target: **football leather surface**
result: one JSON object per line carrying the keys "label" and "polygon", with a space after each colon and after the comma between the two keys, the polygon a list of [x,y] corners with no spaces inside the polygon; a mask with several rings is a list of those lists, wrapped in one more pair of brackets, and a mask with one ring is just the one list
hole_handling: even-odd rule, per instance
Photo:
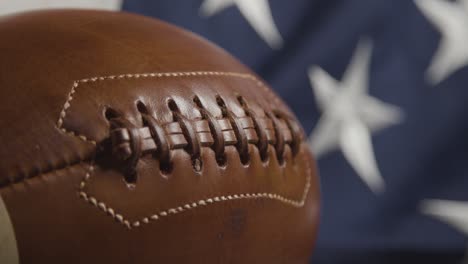
{"label": "football leather surface", "polygon": [[0,18],[0,264],[54,263],[308,263],[316,236],[319,207],[319,192],[316,168],[302,129],[294,115],[278,96],[256,75],[220,48],[193,34],[160,21],[136,15],[101,11],[60,10],[25,13]]}

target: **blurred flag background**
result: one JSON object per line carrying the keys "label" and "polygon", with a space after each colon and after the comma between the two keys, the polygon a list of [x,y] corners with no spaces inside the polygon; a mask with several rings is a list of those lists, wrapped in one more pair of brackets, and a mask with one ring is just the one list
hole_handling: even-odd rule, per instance
{"label": "blurred flag background", "polygon": [[302,123],[309,136],[309,143],[319,162],[322,190],[322,217],[317,247],[312,262],[317,264],[356,263],[468,263],[468,0],[296,0],[292,1],[276,0],[123,0],[69,0],[44,1],[0,0],[0,14],[32,9],[58,7],[75,7],[121,9],[165,20],[201,35],[223,47],[262,76],[291,107]]}

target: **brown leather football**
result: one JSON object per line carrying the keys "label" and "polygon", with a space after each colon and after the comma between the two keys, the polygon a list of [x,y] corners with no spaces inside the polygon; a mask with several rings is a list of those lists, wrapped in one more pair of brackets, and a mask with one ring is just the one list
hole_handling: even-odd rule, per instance
{"label": "brown leather football", "polygon": [[306,143],[304,134],[292,112],[256,75],[221,49],[195,35],[157,20],[131,14],[96,11],[59,10],[27,13],[0,18],[0,263],[300,263],[308,263],[313,247],[317,228],[319,205],[316,167]]}

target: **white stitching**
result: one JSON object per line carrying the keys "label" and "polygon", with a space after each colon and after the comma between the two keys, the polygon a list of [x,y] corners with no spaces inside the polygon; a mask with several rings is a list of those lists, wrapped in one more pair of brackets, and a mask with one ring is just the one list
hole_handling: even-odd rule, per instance
{"label": "white stitching", "polygon": [[[297,208],[303,207],[309,191],[311,183],[311,170],[310,165],[303,154],[307,168],[307,175],[303,193],[300,200],[293,200],[274,193],[245,193],[222,196],[218,196],[201,200],[165,210],[156,213],[138,220],[131,222],[122,215],[101,201],[83,191],[94,170],[94,164],[92,163],[79,185],[79,197],[86,201],[113,218],[118,222],[130,229],[142,226],[142,224],[149,224],[150,220],[155,221],[159,220],[160,218],[190,210],[196,209],[198,207],[231,200],[252,199],[257,199],[261,198],[275,200]],[[61,111],[56,125],[62,132],[77,137],[96,146],[97,142],[73,131],[68,130],[62,125],[67,116],[67,111],[71,106],[74,95],[80,84],[84,83],[127,78],[149,78],[154,77],[158,78],[167,77],[200,76],[226,76],[242,78],[250,80],[263,89],[274,99],[275,103],[280,104],[279,100],[264,84],[253,75],[246,73],[211,71],[194,71],[190,72],[177,72],[155,73],[127,74],[95,77],[78,80],[74,82]]]}

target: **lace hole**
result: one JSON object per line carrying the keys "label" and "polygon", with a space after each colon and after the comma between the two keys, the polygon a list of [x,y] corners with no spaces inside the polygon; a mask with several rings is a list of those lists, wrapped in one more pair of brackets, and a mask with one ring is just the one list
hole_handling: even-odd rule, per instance
{"label": "lace hole", "polygon": [[218,165],[218,166],[223,168],[226,167],[227,163],[227,158],[225,154],[220,154],[222,155],[217,155],[216,157],[216,161]]}
{"label": "lace hole", "polygon": [[173,99],[169,99],[167,102],[168,108],[173,112],[179,112],[179,109],[176,103]]}
{"label": "lace hole", "polygon": [[266,151],[262,152],[260,152],[260,157],[262,162],[264,163],[268,163],[269,161],[269,153],[270,151],[268,146],[267,145]]}
{"label": "lace hole", "polygon": [[247,155],[240,155],[240,160],[242,164],[242,165],[247,166],[250,164],[250,157]]}
{"label": "lace hole", "polygon": [[148,109],[144,103],[142,101],[138,100],[136,104],[137,108],[140,113],[147,114],[149,113]]}
{"label": "lace hole", "polygon": [[195,158],[197,159],[192,159],[192,163],[193,169],[197,172],[201,172],[203,163],[202,162],[201,158]]}
{"label": "lace hole", "polygon": [[225,111],[227,107],[225,102],[220,95],[217,95],[216,97],[216,101],[219,107],[224,111]]}
{"label": "lace hole", "polygon": [[245,109],[247,108],[247,104],[246,101],[243,96],[239,95],[236,96],[236,97],[240,105]]}
{"label": "lace hole", "polygon": [[166,163],[162,162],[160,162],[159,167],[160,170],[162,174],[167,175],[171,173],[172,173],[173,169],[173,163],[171,162]]}
{"label": "lace hole", "polygon": [[132,173],[128,173],[124,174],[124,178],[125,182],[129,185],[135,185],[137,181],[137,176],[136,172]]}
{"label": "lace hole", "polygon": [[120,116],[119,112],[116,110],[110,107],[106,107],[104,111],[104,115],[106,119],[110,121],[111,120]]}
{"label": "lace hole", "polygon": [[284,166],[285,164],[285,159],[283,155],[279,155],[277,159],[278,159],[278,162],[280,166]]}
{"label": "lace hole", "polygon": [[203,105],[199,97],[198,96],[194,96],[193,101],[197,107],[202,108],[203,108]]}

